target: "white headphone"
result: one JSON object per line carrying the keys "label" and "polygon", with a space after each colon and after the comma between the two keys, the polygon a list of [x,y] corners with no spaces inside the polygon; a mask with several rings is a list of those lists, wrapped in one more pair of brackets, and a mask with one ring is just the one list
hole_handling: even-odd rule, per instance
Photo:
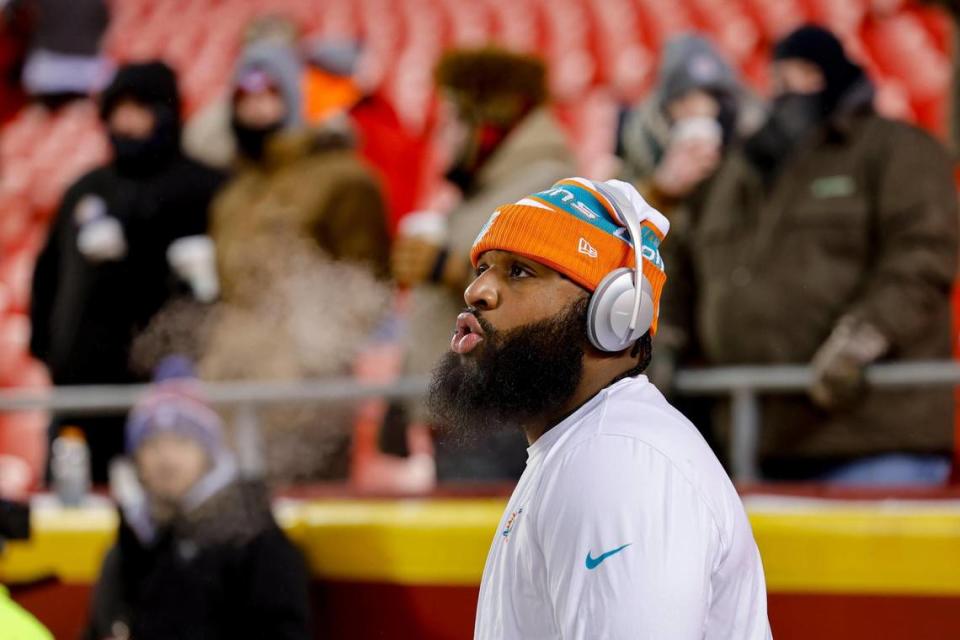
{"label": "white headphone", "polygon": [[627,230],[636,257],[634,270],[624,267],[615,270],[606,275],[593,293],[588,307],[587,328],[589,340],[594,347],[605,352],[618,352],[628,348],[648,331],[653,323],[655,311],[652,286],[642,271],[641,245],[642,239],[639,215],[630,202],[625,202],[619,188],[593,181],[594,186],[612,206],[616,223]]}

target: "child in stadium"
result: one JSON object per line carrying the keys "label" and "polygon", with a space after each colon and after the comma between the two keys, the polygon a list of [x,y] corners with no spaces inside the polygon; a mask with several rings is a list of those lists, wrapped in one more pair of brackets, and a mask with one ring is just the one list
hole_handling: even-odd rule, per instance
{"label": "child in stadium", "polygon": [[90,640],[113,640],[265,638],[288,640],[308,638],[307,575],[303,559],[275,523],[263,487],[239,478],[233,456],[225,446],[221,419],[201,398],[192,380],[183,376],[184,367],[168,359],[161,364],[161,380],[154,391],[135,406],[127,422],[127,443],[144,494],[141,499],[121,495],[122,519],[116,544],[107,555],[95,590],[86,638]]}

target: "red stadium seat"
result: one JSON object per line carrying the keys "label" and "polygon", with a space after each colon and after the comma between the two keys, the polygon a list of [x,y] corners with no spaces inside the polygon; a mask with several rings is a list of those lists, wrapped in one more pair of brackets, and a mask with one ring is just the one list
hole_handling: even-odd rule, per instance
{"label": "red stadium seat", "polygon": [[687,9],[684,4],[660,0],[640,0],[638,4],[642,17],[641,24],[644,28],[645,36],[648,46],[653,50],[659,50],[666,41],[680,33],[694,30],[695,26]]}
{"label": "red stadium seat", "polygon": [[536,8],[532,0],[491,0],[489,4],[491,8],[494,23],[493,34],[496,41],[500,42],[509,49],[521,52],[531,52],[539,49],[543,42],[543,38],[538,25]]}
{"label": "red stadium seat", "polygon": [[[50,420],[49,414],[44,411],[24,411],[0,415],[0,496],[8,498],[22,497],[17,492],[25,493],[38,488],[42,481],[46,458],[47,440],[47,430]],[[4,387],[41,388],[49,387],[50,382],[45,369],[41,364],[31,359],[23,358],[14,376],[4,381]]]}
{"label": "red stadium seat", "polygon": [[5,255],[0,263],[0,280],[7,288],[9,295],[9,304],[11,309],[22,313],[28,308],[29,298],[35,255],[29,251],[24,249],[9,255]]}
{"label": "red stadium seat", "polygon": [[[382,453],[378,445],[380,429],[387,409],[386,401],[375,399],[366,401],[360,405],[355,425],[351,454],[350,481],[356,490],[372,492],[419,493],[431,490],[436,482],[432,442],[429,430],[425,425],[412,425],[407,432],[407,442],[410,456],[403,458]],[[396,343],[373,344],[362,353],[355,364],[354,373],[358,379],[370,384],[387,383],[396,378],[402,370],[403,351]],[[395,303],[401,315],[404,302],[402,298]]]}
{"label": "red stadium seat", "polygon": [[0,319],[6,316],[10,310],[11,304],[11,295],[8,286],[0,280]]}
{"label": "red stadium seat", "polygon": [[899,14],[892,17],[875,21],[864,31],[864,41],[879,65],[889,74],[901,79],[914,99],[926,99],[944,94],[949,82],[950,71],[949,62],[945,54],[937,50],[931,37],[917,18],[908,14]]}
{"label": "red stadium seat", "polygon": [[32,219],[32,211],[27,200],[19,197],[0,198],[0,252],[8,252],[24,238],[29,229]]}
{"label": "red stadium seat", "polygon": [[25,366],[27,358],[26,356],[30,338],[30,322],[28,316],[18,313],[12,313],[0,317],[0,381],[14,378],[21,368]]}
{"label": "red stadium seat", "polygon": [[773,42],[784,36],[790,31],[803,24],[807,19],[803,7],[793,0],[745,0],[744,9],[757,24],[768,42]]}
{"label": "red stadium seat", "polygon": [[909,94],[902,82],[895,78],[891,78],[876,77],[877,95],[875,99],[875,104],[878,111],[887,117],[909,121],[915,121],[916,115],[911,104]]}

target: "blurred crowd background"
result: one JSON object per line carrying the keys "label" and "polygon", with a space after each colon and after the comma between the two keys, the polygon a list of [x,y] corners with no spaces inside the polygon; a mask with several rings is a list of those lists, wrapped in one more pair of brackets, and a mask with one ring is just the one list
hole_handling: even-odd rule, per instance
{"label": "blurred crowd background", "polygon": [[[892,1],[693,1],[355,2],[9,0],[3,4],[0,160],[0,382],[7,387],[146,383],[166,357],[182,356],[201,380],[291,381],[354,375],[380,380],[427,373],[443,349],[471,271],[466,251],[490,210],[567,175],[633,181],[674,224],[667,256],[671,283],[652,378],[670,395],[674,372],[682,366],[813,363],[814,378],[805,397],[773,398],[765,407],[759,456],[767,478],[822,479],[866,457],[911,454],[887,469],[890,481],[946,480],[952,448],[953,400],[950,391],[869,392],[863,367],[883,359],[949,359],[956,228],[951,158],[931,136],[948,143],[952,6]],[[524,457],[518,433],[465,445],[439,439],[416,401],[381,406],[372,443],[356,443],[357,405],[289,406],[259,411],[261,464],[277,482],[348,478],[380,489],[427,490],[439,479],[500,480],[518,477]],[[125,416],[21,411],[0,415],[0,478],[13,494],[43,486],[50,477],[47,449],[64,427],[84,436],[95,483],[107,482],[109,460],[125,451]],[[725,457],[728,428],[723,400],[675,398]]]}
{"label": "blurred crowd background", "polygon": [[[276,579],[297,590],[304,570],[268,513],[265,486],[338,481],[371,492],[426,493],[445,482],[513,481],[527,458],[521,434],[507,432],[476,442],[450,441],[416,401],[285,403],[257,409],[211,406],[200,381],[285,383],[349,377],[379,383],[426,374],[445,349],[472,270],[466,254],[492,210],[571,175],[630,180],[673,224],[664,255],[669,279],[650,377],[698,426],[726,463],[730,431],[727,400],[673,394],[678,369],[726,365],[811,365],[808,389],[764,398],[757,456],[767,479],[890,486],[947,484],[954,450],[954,392],[948,386],[881,391],[866,385],[865,368],[882,361],[948,361],[956,350],[952,296],[957,267],[957,196],[954,175],[953,29],[960,18],[958,3],[887,0],[0,0],[0,386],[24,388],[157,383],[129,414],[31,410],[0,414],[0,496],[19,499],[48,487],[68,503],[109,482],[125,513],[118,550],[107,559],[93,610],[90,637],[124,637],[112,625],[141,598],[160,606],[136,623],[155,631],[166,616],[164,589],[192,579],[182,574],[134,578],[121,571],[176,516],[176,535],[205,540],[204,509],[225,514],[210,545],[238,536],[248,554],[266,553],[283,577],[249,575],[251,584]],[[298,594],[256,593],[264,637],[294,637],[305,611],[283,610]]]}

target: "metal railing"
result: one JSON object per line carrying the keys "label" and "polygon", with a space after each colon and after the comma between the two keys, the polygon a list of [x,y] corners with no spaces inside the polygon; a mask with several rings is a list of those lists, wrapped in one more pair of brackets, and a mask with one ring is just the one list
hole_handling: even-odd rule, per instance
{"label": "metal railing", "polygon": [[[757,447],[762,420],[759,397],[768,394],[804,393],[811,385],[813,379],[812,370],[807,366],[736,366],[677,371],[675,382],[676,391],[685,395],[718,395],[731,397],[730,416],[731,434],[728,452],[733,476],[738,481],[748,482],[759,479],[757,464]],[[960,361],[915,361],[909,362],[873,365],[866,370],[866,381],[872,388],[883,389],[939,386],[952,386],[960,384]]]}
{"label": "metal railing", "polygon": [[[806,366],[735,366],[677,371],[674,390],[681,395],[729,396],[731,425],[730,458],[734,478],[740,482],[759,479],[756,454],[761,422],[760,396],[770,394],[803,393],[812,382],[812,370]],[[386,384],[366,384],[353,379],[329,379],[293,382],[255,382],[247,381],[203,383],[202,388],[210,402],[218,406],[236,407],[249,420],[257,407],[288,403],[318,403],[369,398],[408,399],[422,396],[427,391],[428,377],[408,377]],[[40,409],[63,412],[101,414],[126,412],[151,385],[89,386],[57,387],[50,389],[0,389],[0,412]],[[870,366],[865,373],[870,387],[882,389],[960,385],[960,361],[914,361]]]}

